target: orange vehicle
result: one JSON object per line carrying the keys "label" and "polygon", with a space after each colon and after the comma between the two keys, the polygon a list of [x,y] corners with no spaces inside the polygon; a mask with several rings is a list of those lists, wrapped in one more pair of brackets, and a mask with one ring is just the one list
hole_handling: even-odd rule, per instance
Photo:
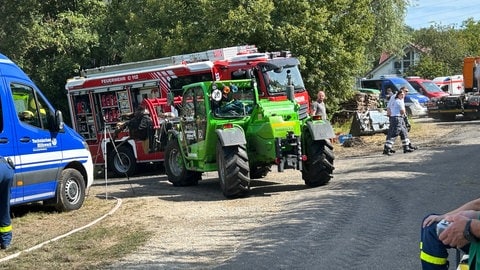
{"label": "orange vehicle", "polygon": [[255,45],[244,45],[156,59],[106,66],[83,70],[79,76],[67,80],[66,87],[73,127],[85,137],[91,151],[95,165],[104,165],[107,158],[107,168],[119,176],[134,174],[139,163],[162,162],[164,158],[162,147],[151,147],[147,149],[144,142],[132,139],[124,131],[113,139],[115,128],[124,115],[132,114],[145,98],[153,98],[157,100],[156,109],[164,113],[175,114],[176,108],[167,103],[167,97],[173,96],[175,105],[181,103],[181,94],[183,86],[194,82],[255,78],[262,94],[261,98],[277,101],[286,100],[287,74],[292,78],[294,89],[294,97],[301,107],[299,114],[300,119],[305,119],[308,115],[310,107],[310,99],[299,70],[299,60],[286,51],[278,52],[260,53]]}
{"label": "orange vehicle", "polygon": [[464,60],[463,71],[463,75],[465,92],[478,92],[479,82],[478,82],[480,74],[480,57],[466,57]]}
{"label": "orange vehicle", "polygon": [[480,118],[480,96],[478,88],[480,84],[480,57],[464,57],[463,72],[464,94],[445,96],[437,99],[433,99],[427,104],[429,117],[436,118],[445,121],[451,121],[455,120],[457,116],[463,116],[464,119],[476,119]]}

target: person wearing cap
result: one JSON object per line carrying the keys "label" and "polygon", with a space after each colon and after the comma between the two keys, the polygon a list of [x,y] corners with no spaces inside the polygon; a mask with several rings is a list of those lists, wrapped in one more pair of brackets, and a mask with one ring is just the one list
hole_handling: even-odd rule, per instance
{"label": "person wearing cap", "polygon": [[411,147],[411,143],[408,137],[408,132],[405,124],[404,119],[406,112],[404,102],[405,91],[401,90],[394,95],[394,100],[388,104],[387,110],[387,114],[389,117],[389,128],[384,146],[383,154],[388,155],[395,153],[395,150],[393,150],[393,145],[395,141],[397,136],[400,135],[402,142],[403,149],[404,153],[414,152],[415,148]]}
{"label": "person wearing cap", "polygon": [[7,249],[12,241],[12,227],[10,213],[10,196],[11,188],[14,177],[14,170],[13,163],[10,158],[5,158],[0,156],[0,249]]}

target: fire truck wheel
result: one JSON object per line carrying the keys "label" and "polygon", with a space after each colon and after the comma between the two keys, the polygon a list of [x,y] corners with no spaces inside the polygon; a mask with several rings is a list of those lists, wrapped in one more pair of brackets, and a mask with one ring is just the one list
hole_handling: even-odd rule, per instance
{"label": "fire truck wheel", "polygon": [[186,169],[182,155],[177,140],[170,140],[167,144],[165,151],[165,157],[164,164],[166,173],[169,181],[175,186],[187,186],[196,185],[201,178],[201,172],[190,171]]}
{"label": "fire truck wheel", "polygon": [[218,168],[218,173],[222,191],[225,197],[230,198],[235,198],[245,196],[248,192],[250,188],[249,167],[247,154],[245,145],[227,146],[223,147],[219,142],[217,145],[217,153],[216,153]]}
{"label": "fire truck wheel", "polygon": [[61,212],[75,210],[79,209],[83,204],[85,197],[85,183],[82,174],[77,170],[69,168],[62,171],[59,181],[57,189],[56,200],[55,208]]}
{"label": "fire truck wheel", "polygon": [[334,160],[333,146],[331,144],[328,140],[324,140],[314,141],[311,136],[309,132],[306,132],[305,143],[305,147],[302,149],[306,149],[307,159],[304,163],[302,173],[302,177],[306,185],[310,187],[316,187],[324,185],[330,181],[334,168],[333,164]]}
{"label": "fire truck wheel", "polygon": [[136,159],[133,152],[131,148],[127,146],[121,146],[117,149],[118,153],[114,150],[110,151],[108,158],[108,169],[112,171],[114,175],[119,177],[132,176],[136,172],[137,164]]}

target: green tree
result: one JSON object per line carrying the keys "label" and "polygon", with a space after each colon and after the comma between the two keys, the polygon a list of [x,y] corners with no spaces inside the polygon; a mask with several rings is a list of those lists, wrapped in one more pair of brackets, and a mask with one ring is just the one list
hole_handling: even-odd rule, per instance
{"label": "green tree", "polygon": [[334,105],[350,94],[355,82],[354,78],[363,75],[370,66],[373,57],[386,50],[394,52],[403,47],[406,37],[403,31],[403,20],[406,1],[400,0],[345,0],[323,1],[295,0],[211,0],[172,1],[127,0],[123,1],[111,1],[101,40],[106,46],[98,54],[108,59],[101,59],[95,63],[113,63],[135,61],[242,44],[255,44],[262,51],[289,50],[300,59],[306,85],[314,96],[320,85],[328,85],[329,102]]}
{"label": "green tree", "polygon": [[374,20],[371,24],[371,27],[374,27],[374,32],[371,38],[366,56],[370,61],[376,61],[383,52],[395,55],[402,56],[404,47],[410,39],[410,37],[404,25],[406,10],[410,1],[400,0],[370,0],[370,11],[374,16]]}
{"label": "green tree", "polygon": [[420,62],[416,65],[409,68],[406,72],[406,76],[418,76],[427,79],[432,79],[436,77],[444,76],[447,74],[452,74],[446,64],[442,62],[435,61],[432,56],[426,54],[421,57]]}
{"label": "green tree", "polygon": [[329,97],[328,101],[331,109],[352,92],[356,77],[362,76],[371,66],[372,61],[383,51],[396,52],[405,45],[407,37],[402,26],[407,0],[253,0],[194,0],[184,1],[166,0],[162,1],[148,0],[78,0],[69,2],[28,0],[20,2],[8,0],[0,8],[3,26],[0,31],[1,44],[0,49],[9,55],[23,67],[55,102],[65,104],[63,87],[67,78],[77,74],[80,69],[125,62],[136,61],[235,45],[254,44],[263,51],[289,50],[300,59],[306,85],[313,97],[321,84],[326,86]]}
{"label": "green tree", "polygon": [[465,54],[466,47],[462,37],[462,32],[451,26],[436,25],[429,28],[426,28],[415,31],[413,36],[415,44],[424,48],[428,48],[425,56],[431,57],[427,60],[432,61],[432,64],[437,63],[437,70],[443,73],[439,75],[437,71],[436,74],[430,74],[428,77],[442,76],[461,73],[462,61]]}
{"label": "green tree", "polygon": [[462,28],[460,31],[461,42],[465,44],[463,47],[465,48],[464,56],[480,56],[480,41],[479,37],[480,29],[480,21],[475,21],[472,19],[468,19],[462,23]]}
{"label": "green tree", "polygon": [[0,34],[0,50],[20,65],[54,104],[58,108],[68,112],[64,89],[66,79],[71,77],[80,69],[80,64],[90,58],[92,48],[98,46],[98,35],[96,31],[96,27],[103,17],[105,9],[105,2],[100,0],[54,1],[56,0],[44,1],[31,0],[25,1],[17,1],[5,0],[0,9],[0,15],[3,19]]}

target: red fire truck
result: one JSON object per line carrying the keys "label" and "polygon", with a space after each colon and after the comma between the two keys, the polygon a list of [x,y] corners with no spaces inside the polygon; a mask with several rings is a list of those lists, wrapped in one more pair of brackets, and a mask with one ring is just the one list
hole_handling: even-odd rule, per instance
{"label": "red fire truck", "polygon": [[191,83],[204,81],[255,78],[262,92],[262,98],[274,100],[286,100],[287,73],[291,77],[295,90],[295,98],[301,106],[300,119],[306,118],[310,107],[310,99],[299,70],[299,61],[287,51],[268,53],[260,53],[255,45],[245,45],[211,50],[150,60],[113,65],[83,70],[80,76],[67,80],[66,87],[73,127],[87,139],[95,165],[104,165],[106,156],[108,170],[119,176],[132,175],[136,171],[138,163],[163,162],[163,148],[149,148],[144,146],[142,141],[136,141],[128,137],[128,132],[121,133],[114,139],[113,132],[122,115],[133,113],[143,100],[154,98],[157,102],[156,107],[162,110],[156,113],[176,112],[175,107],[167,102],[167,97],[173,94],[175,104],[181,104],[181,91],[183,86]]}

